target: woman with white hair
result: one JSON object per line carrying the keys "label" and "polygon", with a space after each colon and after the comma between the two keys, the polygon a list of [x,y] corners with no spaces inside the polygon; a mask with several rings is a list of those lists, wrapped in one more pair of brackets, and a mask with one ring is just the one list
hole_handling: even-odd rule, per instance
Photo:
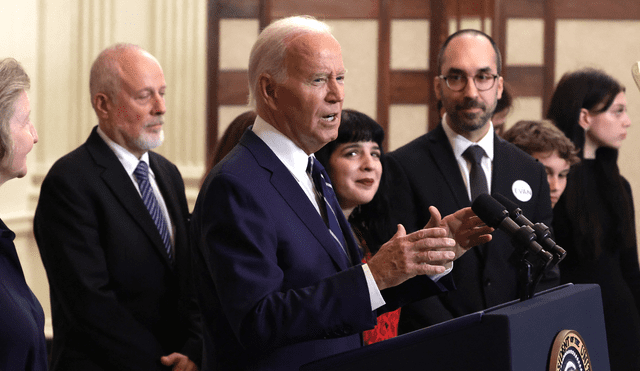
{"label": "woman with white hair", "polygon": [[[0,370],[47,370],[47,354],[44,333],[44,315],[42,307],[26,282],[13,241],[16,235],[0,219]],[[26,156],[38,140],[37,133],[30,119],[30,103],[26,92],[30,85],[30,79],[16,59],[8,58],[0,61],[0,185],[11,179],[23,177],[26,173]]]}

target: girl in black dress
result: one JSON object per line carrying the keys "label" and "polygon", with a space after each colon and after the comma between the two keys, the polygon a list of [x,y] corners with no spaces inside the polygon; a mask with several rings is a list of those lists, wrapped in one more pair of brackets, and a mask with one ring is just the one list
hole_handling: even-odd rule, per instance
{"label": "girl in black dress", "polygon": [[597,283],[601,288],[611,370],[640,370],[640,271],[638,260],[633,202],[630,184],[620,173],[617,163],[618,150],[626,136],[631,123],[627,113],[627,106],[624,87],[613,78],[602,71],[593,69],[583,69],[563,75],[554,92],[547,115],[558,126],[580,151],[581,162],[574,166],[569,174],[566,190],[555,206],[553,224],[557,243],[567,250],[567,256],[560,264],[562,283]]}

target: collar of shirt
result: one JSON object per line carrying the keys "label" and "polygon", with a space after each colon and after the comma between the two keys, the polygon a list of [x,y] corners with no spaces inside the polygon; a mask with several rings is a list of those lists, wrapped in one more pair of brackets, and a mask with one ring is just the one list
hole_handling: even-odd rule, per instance
{"label": "collar of shirt", "polygon": [[[98,127],[97,131],[100,136],[112,150],[122,164],[127,173],[132,178],[137,187],[137,182],[133,174],[139,162],[140,161],[144,161],[149,165],[149,157],[148,152],[145,152],[140,159],[124,148],[115,142],[110,138]],[[149,167],[149,172],[151,177],[156,178],[150,166]]]}
{"label": "collar of shirt", "polygon": [[253,126],[252,130],[274,153],[290,172],[319,212],[320,212],[316,197],[312,180],[306,172],[309,156],[289,138],[259,116],[257,116]]}
{"label": "collar of shirt", "polygon": [[456,158],[462,158],[462,155],[467,148],[472,145],[478,145],[483,148],[488,158],[493,162],[494,152],[494,130],[491,120],[489,123],[489,129],[485,136],[481,140],[476,143],[469,140],[461,135],[458,134],[453,131],[448,122],[447,114],[445,113],[442,120],[443,124],[443,128],[454,151]]}
{"label": "collar of shirt", "polygon": [[467,148],[472,145],[478,145],[484,149],[486,155],[483,159],[482,163],[482,167],[487,178],[487,185],[489,190],[491,190],[492,172],[492,165],[494,157],[494,130],[492,122],[489,120],[489,130],[481,140],[477,142],[473,142],[453,131],[448,122],[447,114],[445,113],[442,119],[442,125],[448,139],[453,149],[454,154],[462,173],[465,184],[470,196],[469,179],[470,164],[468,162],[462,155]]}

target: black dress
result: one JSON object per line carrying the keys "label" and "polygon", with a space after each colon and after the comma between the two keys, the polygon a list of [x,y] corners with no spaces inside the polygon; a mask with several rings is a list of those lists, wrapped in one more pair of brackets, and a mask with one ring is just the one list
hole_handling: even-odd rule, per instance
{"label": "black dress", "polygon": [[617,165],[617,151],[607,148],[600,148],[596,153],[596,160],[584,160],[573,168],[569,176],[567,187],[554,209],[554,219],[553,224],[557,243],[567,250],[567,255],[560,265],[562,283],[598,283],[601,288],[611,370],[640,370],[640,270],[638,261],[633,204],[630,185],[619,173]]}

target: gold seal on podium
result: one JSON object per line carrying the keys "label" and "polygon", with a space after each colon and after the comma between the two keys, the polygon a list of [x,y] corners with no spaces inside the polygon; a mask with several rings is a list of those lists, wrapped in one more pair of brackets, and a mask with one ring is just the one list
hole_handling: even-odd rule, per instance
{"label": "gold seal on podium", "polygon": [[549,371],[592,371],[591,363],[588,351],[583,339],[577,331],[571,330],[563,330],[558,333],[555,339],[552,347],[549,365]]}

